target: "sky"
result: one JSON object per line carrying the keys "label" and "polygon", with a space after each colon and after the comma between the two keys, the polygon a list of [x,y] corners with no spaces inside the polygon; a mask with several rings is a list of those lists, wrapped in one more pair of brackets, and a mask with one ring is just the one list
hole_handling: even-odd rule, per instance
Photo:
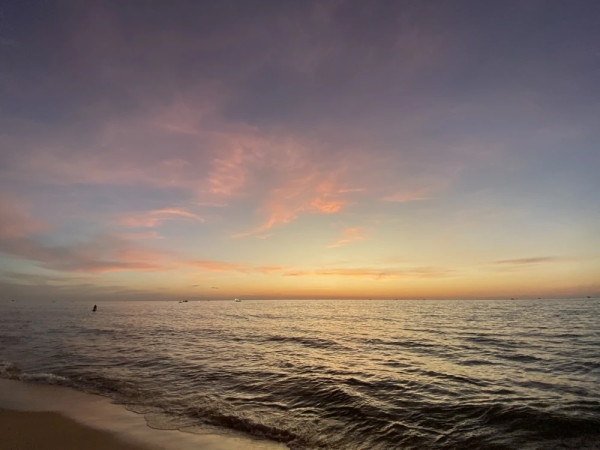
{"label": "sky", "polygon": [[600,295],[600,5],[596,0],[464,1],[191,1],[5,1],[0,4],[0,298],[79,299],[345,298],[445,298],[564,297]]}

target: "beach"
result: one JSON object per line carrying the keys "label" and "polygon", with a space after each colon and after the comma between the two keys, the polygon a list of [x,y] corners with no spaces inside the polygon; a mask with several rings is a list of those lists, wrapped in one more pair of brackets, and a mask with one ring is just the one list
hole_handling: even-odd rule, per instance
{"label": "beach", "polygon": [[208,432],[201,434],[184,432],[176,430],[159,430],[148,427],[143,415],[134,413],[102,396],[83,393],[65,387],[35,384],[14,380],[0,379],[0,450],[58,449],[123,450],[185,450],[189,449],[222,450],[235,448],[252,450],[281,449],[287,448],[279,444],[232,435],[219,434]]}
{"label": "beach", "polygon": [[59,448],[65,450],[75,450],[84,447],[91,450],[113,449],[120,450],[143,450],[149,447],[119,439],[111,434],[82,425],[73,420],[54,412],[28,412],[8,410],[0,410],[0,433],[2,437],[0,448],[16,450],[51,448]]}

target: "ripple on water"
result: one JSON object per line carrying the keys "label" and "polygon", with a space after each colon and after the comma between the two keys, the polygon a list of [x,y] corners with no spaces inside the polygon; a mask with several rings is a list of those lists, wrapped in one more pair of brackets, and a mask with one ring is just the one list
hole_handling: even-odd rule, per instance
{"label": "ripple on water", "polygon": [[145,415],[150,427],[167,428],[221,427],[288,443],[291,448],[522,448],[543,448],[578,443],[600,442],[600,406],[598,349],[600,345],[599,301],[555,301],[528,303],[524,301],[320,301],[243,302],[242,308],[232,302],[190,302],[184,305],[155,302],[107,302],[94,317],[78,303],[55,304],[50,308],[0,304],[0,377],[59,384],[106,395]]}

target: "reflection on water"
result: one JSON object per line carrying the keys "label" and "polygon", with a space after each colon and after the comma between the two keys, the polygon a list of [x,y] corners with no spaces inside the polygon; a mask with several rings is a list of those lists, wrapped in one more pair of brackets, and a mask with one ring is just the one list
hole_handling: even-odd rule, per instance
{"label": "reflection on water", "polygon": [[282,441],[295,448],[490,447],[520,447],[577,446],[600,442],[600,320],[600,301],[592,300],[480,301],[315,301],[171,302],[104,302],[94,314],[87,302],[46,304],[0,303],[0,370],[3,376],[64,384],[109,396],[146,416],[152,426],[177,429],[205,423]]}

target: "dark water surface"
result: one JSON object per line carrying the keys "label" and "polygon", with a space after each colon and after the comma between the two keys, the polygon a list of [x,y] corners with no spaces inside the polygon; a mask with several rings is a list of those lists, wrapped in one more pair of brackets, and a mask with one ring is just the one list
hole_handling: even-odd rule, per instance
{"label": "dark water surface", "polygon": [[108,302],[100,303],[95,314],[87,302],[32,303],[0,301],[0,377],[58,384],[105,395],[144,415],[151,427],[194,431],[196,425],[209,425],[284,442],[292,448],[346,448],[351,449],[428,448],[600,448],[600,300],[585,300],[423,301],[306,301]]}

